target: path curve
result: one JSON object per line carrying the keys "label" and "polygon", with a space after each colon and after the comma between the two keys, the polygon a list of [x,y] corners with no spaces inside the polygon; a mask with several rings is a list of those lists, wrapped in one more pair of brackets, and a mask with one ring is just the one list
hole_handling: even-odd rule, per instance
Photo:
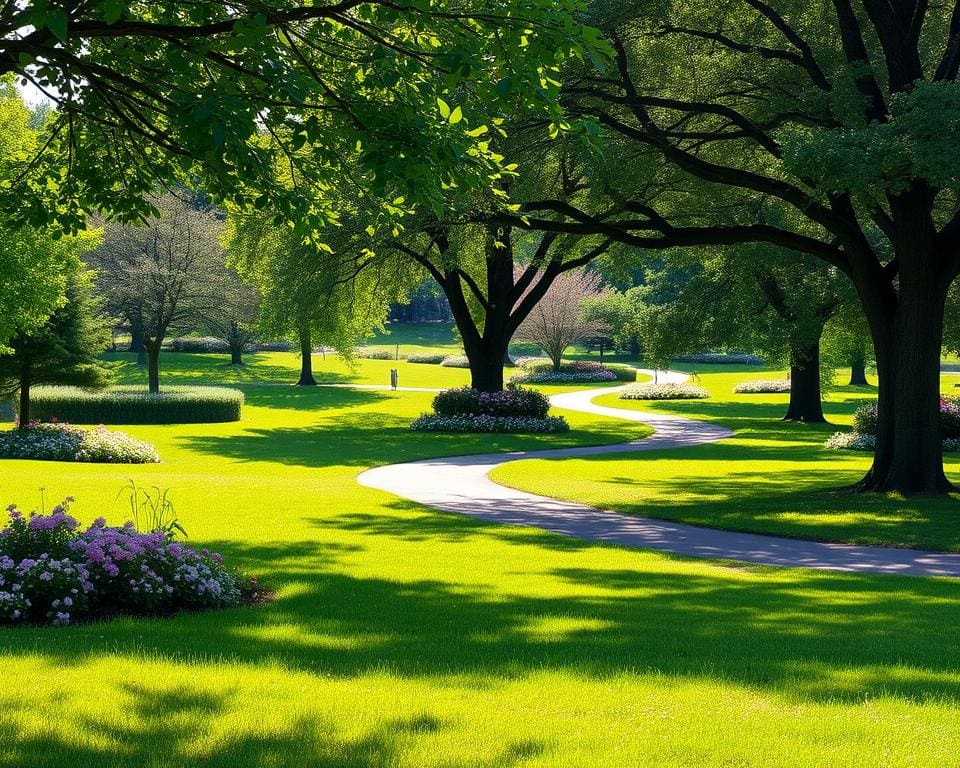
{"label": "path curve", "polygon": [[[611,408],[594,404],[593,398],[623,389],[619,387],[587,390],[551,396],[551,403],[557,408],[645,423],[654,429],[653,435],[636,441],[613,445],[437,458],[377,467],[359,474],[358,482],[434,508],[502,524],[534,527],[562,535],[701,558],[733,560],[762,565],[809,568],[835,571],[960,577],[960,554],[817,542],[722,530],[632,516],[524,492],[494,483],[488,476],[493,469],[507,463],[524,459],[580,457],[704,445],[733,435],[724,427],[673,415]],[[687,377],[682,373],[658,372],[660,382],[682,383]],[[642,370],[653,377],[654,371]]]}

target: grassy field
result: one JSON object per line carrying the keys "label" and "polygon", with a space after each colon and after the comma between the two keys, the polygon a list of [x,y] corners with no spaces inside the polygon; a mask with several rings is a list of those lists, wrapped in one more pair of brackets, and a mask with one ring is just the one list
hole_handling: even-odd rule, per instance
{"label": "grassy field", "polygon": [[[732,368],[728,372],[699,374],[699,383],[713,394],[710,400],[647,403],[618,400],[615,394],[600,397],[595,402],[613,407],[664,412],[720,423],[736,431],[734,437],[717,444],[652,454],[618,455],[563,461],[562,472],[544,460],[514,463],[496,470],[493,477],[507,485],[628,513],[685,521],[700,525],[824,540],[960,551],[960,500],[863,496],[835,490],[858,480],[870,466],[870,456],[864,453],[828,451],[821,446],[828,436],[839,429],[848,429],[855,407],[876,398],[875,388],[837,387],[827,395],[824,405],[830,425],[806,425],[777,421],[786,410],[787,395],[734,395],[731,390],[738,381],[780,374]],[[947,455],[947,475],[960,484],[960,457]],[[943,391],[952,392],[956,376],[943,376]]]}
{"label": "grassy field", "polygon": [[[430,394],[285,387],[297,365],[293,355],[261,355],[240,372],[215,357],[164,355],[165,380],[238,384],[249,398],[240,424],[128,427],[126,431],[157,444],[165,463],[151,467],[0,461],[0,500],[30,505],[45,485],[47,498],[73,494],[80,518],[123,516],[116,493],[129,478],[170,488],[191,543],[212,547],[277,590],[271,605],[158,619],[121,619],[82,627],[0,629],[0,765],[21,768],[145,766],[455,768],[531,766],[883,766],[952,766],[960,749],[960,671],[957,664],[960,600],[954,581],[777,570],[689,560],[580,542],[527,529],[507,528],[428,510],[356,484],[355,476],[366,467],[416,457],[632,439],[645,432],[620,422],[570,414],[570,435],[532,438],[415,435],[405,425],[429,405]],[[328,381],[382,382],[391,361],[362,361],[354,371],[318,358],[317,369]],[[443,386],[465,382],[466,371],[402,364],[401,382]],[[573,460],[561,467],[540,465],[557,494],[585,465]],[[762,400],[756,406],[757,431],[772,413]],[[682,493],[677,473],[665,475],[674,494]],[[127,363],[123,377],[137,380],[143,373]],[[687,465],[694,487],[704,470]]]}

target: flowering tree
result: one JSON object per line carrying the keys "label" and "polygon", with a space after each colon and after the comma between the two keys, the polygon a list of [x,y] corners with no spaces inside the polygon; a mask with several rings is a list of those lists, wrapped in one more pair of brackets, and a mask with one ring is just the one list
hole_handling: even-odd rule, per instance
{"label": "flowering tree", "polygon": [[558,274],[544,297],[533,308],[517,330],[516,340],[534,343],[540,346],[551,360],[555,371],[559,371],[564,351],[576,341],[603,333],[606,328],[601,321],[589,319],[584,312],[584,302],[601,295],[601,279],[598,274],[582,270]]}

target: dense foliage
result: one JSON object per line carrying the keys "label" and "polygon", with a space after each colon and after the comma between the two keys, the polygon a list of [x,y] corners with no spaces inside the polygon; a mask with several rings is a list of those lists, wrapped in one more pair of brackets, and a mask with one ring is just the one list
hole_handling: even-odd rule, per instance
{"label": "dense foliage", "polygon": [[448,355],[442,354],[418,353],[413,353],[406,356],[407,362],[417,364],[441,364]]}
{"label": "dense foliage", "polygon": [[135,386],[119,386],[100,392],[93,392],[67,387],[48,387],[35,390],[33,402],[35,417],[48,420],[54,418],[82,424],[171,424],[228,422],[241,420],[244,397],[242,391],[228,388],[176,386],[167,387],[157,395]]}
{"label": "dense foliage", "polygon": [[550,416],[542,418],[480,415],[439,416],[435,415],[422,415],[411,424],[411,430],[425,432],[462,433],[479,433],[542,434],[561,433],[569,430],[569,426],[562,416]]}
{"label": "dense foliage", "polygon": [[176,541],[165,531],[139,532],[130,521],[122,527],[109,527],[101,517],[84,530],[68,512],[70,497],[47,514],[33,512],[25,517],[15,505],[8,506],[9,520],[0,533],[0,624],[40,623],[61,626],[81,620],[121,613],[156,615],[183,609],[200,609],[240,604],[243,587],[240,579],[225,568],[219,554],[194,549]]}
{"label": "dense foliage", "polygon": [[626,376],[625,380],[636,381],[635,369],[631,378],[627,372],[632,369],[622,368],[619,373],[594,361],[562,361],[556,364],[551,360],[527,359],[522,364],[523,372],[511,377],[511,383],[599,383],[617,381],[622,375]]}
{"label": "dense foliage", "polygon": [[91,429],[85,429],[61,422],[50,423],[32,422],[23,427],[0,433],[0,458],[42,460],[137,464],[160,462],[159,455],[153,446],[121,432],[108,430],[101,425]]}

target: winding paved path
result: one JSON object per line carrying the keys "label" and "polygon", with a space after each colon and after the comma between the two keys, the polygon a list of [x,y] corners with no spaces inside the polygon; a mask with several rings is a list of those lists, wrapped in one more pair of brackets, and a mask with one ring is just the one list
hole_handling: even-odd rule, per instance
{"label": "winding paved path", "polygon": [[[590,402],[597,396],[617,391],[609,387],[552,396],[551,403],[558,408],[646,423],[655,429],[654,434],[638,441],[614,445],[440,458],[383,466],[361,473],[358,482],[437,509],[503,524],[534,527],[567,536],[694,557],[732,560],[771,566],[812,568],[837,571],[960,577],[960,554],[824,543],[728,531],[632,516],[523,492],[494,483],[487,475],[495,468],[509,462],[526,459],[579,457],[685,447],[715,442],[733,434],[726,428],[677,416],[604,407]],[[683,382],[687,376],[673,372],[659,372],[660,382]]]}

